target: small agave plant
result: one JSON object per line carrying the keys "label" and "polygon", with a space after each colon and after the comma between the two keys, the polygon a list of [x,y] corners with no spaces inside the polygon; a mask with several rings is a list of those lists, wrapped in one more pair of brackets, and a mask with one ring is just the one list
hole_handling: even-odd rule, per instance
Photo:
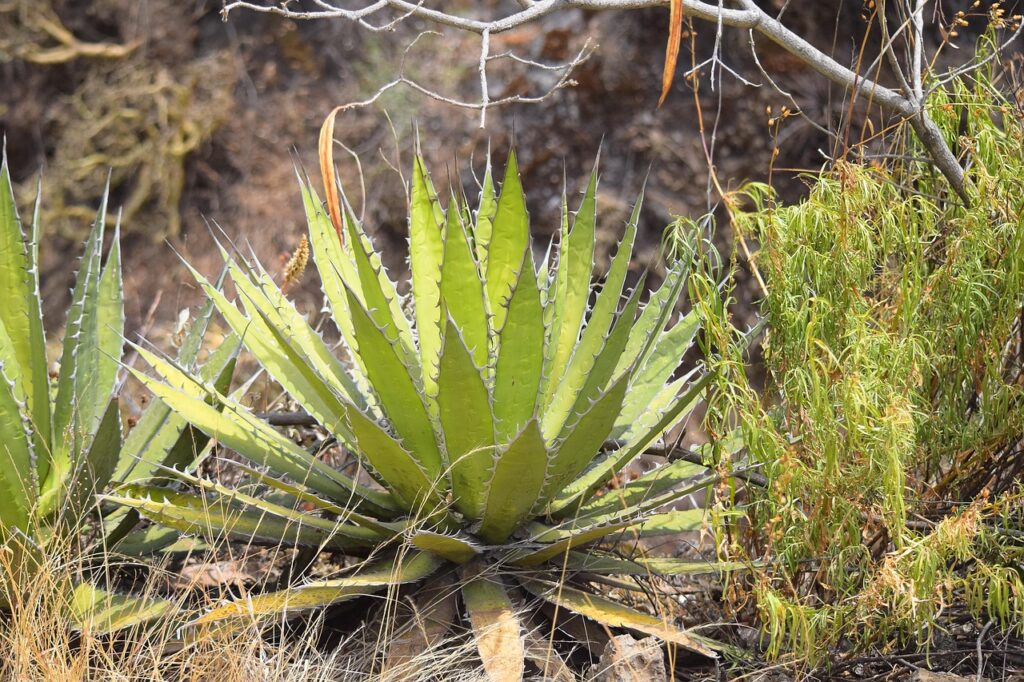
{"label": "small agave plant", "polygon": [[[152,403],[122,445],[122,426],[117,396],[124,324],[120,253],[116,231],[105,264],[102,257],[107,208],[105,195],[87,241],[72,295],[55,386],[49,375],[39,287],[39,203],[34,210],[29,238],[24,237],[5,153],[0,170],[0,427],[0,606],[9,607],[48,558],[59,552],[87,550],[76,537],[88,528],[90,514],[98,512],[96,495],[112,481],[148,480],[167,465],[187,466],[209,439],[161,404]],[[87,619],[93,630],[116,629],[166,611],[166,604],[117,596],[90,584],[67,584],[70,615],[81,624]],[[228,341],[198,371],[219,386],[229,379],[237,343]],[[103,525],[106,530],[100,547],[129,540],[138,517],[116,508]],[[192,366],[205,332],[205,320],[190,330],[179,360]],[[172,539],[148,538],[154,548]]]}
{"label": "small agave plant", "polygon": [[640,209],[639,200],[601,287],[592,283],[596,217],[596,167],[572,224],[563,198],[560,246],[536,265],[523,192],[513,152],[498,197],[488,169],[476,213],[460,198],[441,204],[420,158],[412,175],[410,229],[411,303],[403,301],[381,265],[381,256],[331,180],[325,209],[308,183],[300,179],[313,256],[347,357],[339,358],[259,265],[222,251],[242,309],[194,269],[193,274],[232,329],[275,380],[331,435],[358,459],[366,476],[348,476],[300,447],[243,405],[174,363],[139,348],[162,380],[135,373],[172,410],[257,466],[246,467],[251,484],[232,488],[189,474],[178,474],[195,492],[129,485],[110,498],[178,531],[254,543],[294,545],[367,558],[349,575],[225,603],[202,616],[197,623],[296,612],[454,573],[486,669],[494,679],[520,679],[527,652],[516,608],[535,598],[606,624],[651,634],[698,654],[713,656],[713,642],[593,592],[573,575],[667,575],[715,570],[710,564],[615,553],[622,542],[702,528],[703,510],[672,511],[673,503],[712,480],[698,464],[676,460],[606,492],[608,482],[688,415],[710,381],[706,374],[673,378],[700,325],[692,315],[670,324],[687,275],[685,264],[671,266],[663,285],[642,305],[642,285],[630,291],[625,286]]}

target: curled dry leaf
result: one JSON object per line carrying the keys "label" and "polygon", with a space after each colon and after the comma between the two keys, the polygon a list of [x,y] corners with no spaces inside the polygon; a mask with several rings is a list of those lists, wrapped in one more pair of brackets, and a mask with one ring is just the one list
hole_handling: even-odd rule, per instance
{"label": "curled dry leaf", "polygon": [[671,87],[673,81],[681,43],[683,15],[682,0],[671,0],[670,11],[670,30],[666,50],[666,55],[662,81],[662,89],[658,104],[659,108],[663,104]]}
{"label": "curled dry leaf", "polygon": [[344,239],[340,199],[333,155],[334,130],[336,116],[344,107],[335,107],[325,119],[320,132],[318,148],[319,161],[325,189],[325,197],[331,220],[340,240],[344,243]]}

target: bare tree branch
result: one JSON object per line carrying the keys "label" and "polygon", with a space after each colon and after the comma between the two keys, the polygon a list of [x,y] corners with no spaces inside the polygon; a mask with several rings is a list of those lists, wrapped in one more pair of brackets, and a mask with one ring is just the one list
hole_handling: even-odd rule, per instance
{"label": "bare tree branch", "polygon": [[[902,0],[901,10],[906,18],[896,35],[885,37],[884,55],[900,82],[897,91],[845,66],[767,13],[752,0],[717,0],[710,2],[699,0],[681,0],[684,14],[693,18],[715,23],[718,32],[724,26],[746,30],[761,35],[785,50],[825,78],[861,98],[905,119],[912,127],[934,163],[960,197],[967,202],[966,181],[963,168],[924,108],[923,67],[923,18],[927,0]],[[584,51],[561,68],[562,75],[555,87],[540,96],[513,96],[491,101],[488,93],[487,64],[498,55],[530,66],[531,61],[506,53],[495,55],[489,54],[491,38],[556,12],[572,9],[595,10],[632,10],[654,7],[667,7],[671,0],[518,0],[518,9],[502,16],[480,19],[425,6],[425,1],[389,0],[336,1],[314,0],[315,10],[290,9],[289,2],[225,0],[223,14],[225,18],[235,9],[277,14],[296,20],[341,18],[374,32],[393,30],[399,22],[412,18],[482,35],[478,67],[481,92],[479,102],[468,102],[436,93],[402,75],[384,86],[370,99],[353,105],[368,104],[396,85],[404,84],[431,97],[453,105],[480,111],[481,126],[485,123],[487,108],[515,102],[539,102],[570,83],[569,71],[579,65],[589,53]],[[895,42],[900,34],[909,55],[908,78],[899,66]]]}

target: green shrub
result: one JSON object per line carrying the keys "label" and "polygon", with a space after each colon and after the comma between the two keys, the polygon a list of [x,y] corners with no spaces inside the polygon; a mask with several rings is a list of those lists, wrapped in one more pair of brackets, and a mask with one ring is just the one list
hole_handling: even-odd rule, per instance
{"label": "green shrub", "polygon": [[[1024,582],[1019,570],[1022,496],[1014,481],[1020,470],[1024,412],[1021,323],[1024,288],[1024,115],[993,86],[990,74],[979,72],[936,90],[929,102],[933,117],[962,152],[970,181],[970,206],[949,193],[915,148],[906,149],[907,160],[885,167],[840,163],[812,177],[809,198],[792,206],[779,206],[766,186],[750,186],[735,200],[737,229],[758,239],[761,249],[754,259],[767,288],[761,305],[768,325],[763,349],[769,387],[763,397],[751,389],[740,350],[735,346],[720,359],[712,420],[739,419],[750,456],[764,463],[771,482],[765,490],[753,489],[754,531],[747,549],[771,566],[754,586],[773,654],[792,651],[817,659],[834,646],[927,644],[945,604],[964,600],[978,617],[1019,628],[1024,619]],[[708,338],[728,349],[733,331],[718,293],[710,294],[714,279],[705,274],[693,278],[692,291],[708,323]]]}

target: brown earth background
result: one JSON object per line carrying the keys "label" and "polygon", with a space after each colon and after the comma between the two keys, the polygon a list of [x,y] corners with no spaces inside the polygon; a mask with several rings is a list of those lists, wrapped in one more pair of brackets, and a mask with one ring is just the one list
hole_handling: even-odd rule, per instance
{"label": "brown earth background", "polygon": [[[161,338],[199,297],[171,248],[209,274],[220,267],[207,225],[215,223],[275,270],[297,245],[304,227],[294,168],[316,172],[316,138],[324,117],[334,106],[364,99],[397,74],[404,50],[419,32],[437,27],[407,20],[393,32],[372,34],[339,20],[301,22],[240,10],[222,21],[220,0],[5,0],[0,3],[0,119],[20,203],[28,211],[40,172],[43,178],[43,279],[47,328],[60,329],[79,250],[110,172],[112,208],[121,207],[129,336],[142,330]],[[790,101],[767,85],[753,88],[726,74],[713,90],[707,69],[701,70],[698,99],[682,72],[712,55],[714,26],[697,23],[696,55],[685,42],[676,86],[663,107],[656,108],[667,28],[667,10],[655,9],[620,13],[566,11],[492,40],[492,53],[513,49],[522,57],[548,63],[569,60],[589,37],[599,48],[575,74],[577,86],[559,91],[544,102],[492,109],[482,131],[476,115],[403,88],[394,89],[373,105],[341,115],[335,136],[359,155],[366,192],[363,198],[355,162],[339,154],[344,184],[385,253],[392,278],[405,276],[406,201],[396,166],[408,174],[417,127],[437,184],[460,183],[476,197],[472,168],[479,173],[489,146],[499,168],[515,137],[535,235],[549,236],[557,229],[563,172],[572,198],[578,192],[600,147],[602,151],[600,265],[607,261],[633,201],[649,172],[635,271],[657,266],[661,232],[674,216],[700,217],[710,210],[705,149],[715,132],[714,160],[723,187],[770,178],[785,200],[799,199],[806,187],[797,170],[818,168],[879,119],[847,107],[842,94],[778,48],[761,43],[761,62],[812,120],[841,134],[832,139],[800,116],[769,123]],[[479,37],[447,31],[422,37],[406,58],[406,74],[450,97],[477,98]],[[848,63],[862,46],[875,47],[863,3],[847,0],[804,0],[788,3],[786,23]],[[491,97],[541,94],[554,82],[550,72],[501,61],[490,68]],[[746,33],[725,29],[721,53],[729,67],[755,83],[763,80],[749,53]],[[307,310],[316,311],[321,297],[313,274],[292,293]],[[448,2],[453,11],[486,14],[515,6],[509,2]],[[754,288],[741,286],[738,312],[750,317]],[[946,16],[970,2],[940,2]],[[101,55],[90,55],[81,44],[104,45]],[[722,224],[718,242],[728,243],[728,224]]]}

